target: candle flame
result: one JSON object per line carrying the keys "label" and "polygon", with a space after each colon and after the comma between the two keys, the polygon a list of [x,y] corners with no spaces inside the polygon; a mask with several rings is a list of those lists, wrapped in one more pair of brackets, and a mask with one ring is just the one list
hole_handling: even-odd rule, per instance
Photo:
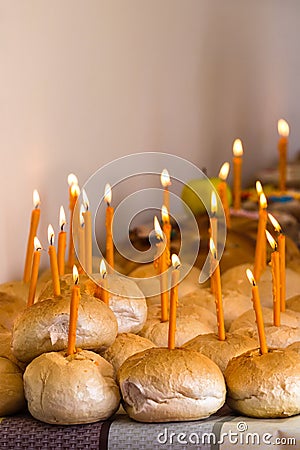
{"label": "candle flame", "polygon": [[85,212],[85,209],[83,204],[81,204],[80,209],[80,213],[79,218],[80,222],[80,226],[83,227],[85,223],[84,221],[84,217],[83,213]]}
{"label": "candle flame", "polygon": [[273,215],[269,213],[268,212],[268,216],[276,232],[281,233],[282,230],[280,225]]}
{"label": "candle flame", "polygon": [[89,209],[89,202],[88,197],[86,193],[85,189],[82,189],[82,195],[84,207],[85,207],[85,211],[88,211]]}
{"label": "candle flame", "polygon": [[63,230],[63,229],[66,223],[66,217],[65,212],[63,206],[61,206],[60,208],[59,221],[59,225],[62,232]]}
{"label": "candle flame", "polygon": [[214,238],[210,238],[209,245],[210,246],[210,250],[214,258],[216,259],[217,256],[216,249],[213,239]]}
{"label": "candle flame", "polygon": [[104,259],[101,259],[100,266],[100,274],[103,279],[106,277],[107,273],[106,265]]}
{"label": "candle flame", "polygon": [[76,284],[77,285],[79,281],[79,277],[78,270],[75,264],[73,266],[73,278],[74,284]]}
{"label": "candle flame", "polygon": [[229,173],[230,167],[230,166],[229,162],[225,162],[222,166],[219,172],[219,177],[222,181],[226,181]]}
{"label": "candle flame", "polygon": [[73,184],[77,184],[78,186],[78,178],[72,173],[71,172],[68,176],[67,181],[68,181],[68,185],[71,187]]}
{"label": "candle flame", "polygon": [[51,224],[49,224],[48,229],[48,241],[49,245],[54,245],[54,236],[55,238],[54,230]]}
{"label": "candle flame", "polygon": [[211,196],[211,212],[212,214],[216,214],[217,210],[217,200],[216,195],[214,191],[212,191]]}
{"label": "candle flame", "polygon": [[104,196],[105,202],[108,204],[106,205],[110,205],[112,200],[112,192],[111,187],[109,183],[108,182],[105,186],[104,192]]}
{"label": "candle flame", "polygon": [[40,242],[38,238],[37,237],[36,235],[34,238],[34,249],[35,251],[39,251],[42,250],[42,247]]}
{"label": "candle flame", "polygon": [[37,209],[39,207],[40,203],[40,197],[38,191],[35,189],[33,192],[33,204],[35,209]]}
{"label": "candle flame", "polygon": [[281,137],[288,137],[289,135],[289,126],[287,122],[283,119],[279,119],[278,122],[278,132]]}
{"label": "candle flame", "polygon": [[239,139],[235,139],[234,143],[233,144],[233,155],[236,157],[241,157],[243,154],[243,150],[242,141]]}
{"label": "candle flame", "polygon": [[267,207],[267,201],[266,197],[264,193],[262,193],[259,198],[260,206],[262,209],[266,209]]}
{"label": "candle flame", "polygon": [[254,286],[256,286],[256,282],[252,272],[250,269],[247,269],[246,272],[246,274],[251,285],[252,284]]}
{"label": "candle flame", "polygon": [[162,173],[161,174],[161,183],[164,188],[170,186],[171,184],[170,177],[167,169],[163,169]]}
{"label": "candle flame", "polygon": [[74,197],[78,197],[80,194],[80,189],[78,185],[78,184],[75,183],[71,185],[71,195]]}
{"label": "candle flame", "polygon": [[265,230],[266,236],[269,243],[273,250],[276,250],[277,246],[275,239],[273,237],[268,230]]}
{"label": "candle flame", "polygon": [[262,185],[260,181],[256,181],[256,191],[259,198],[260,198],[260,196],[263,192],[263,190]]}
{"label": "candle flame", "polygon": [[171,259],[173,268],[176,269],[178,269],[180,266],[181,265],[179,257],[175,254],[172,254]]}
{"label": "candle flame", "polygon": [[160,240],[163,240],[163,233],[158,220],[156,215],[154,218],[154,228],[156,233],[156,237]]}
{"label": "candle flame", "polygon": [[166,206],[164,205],[163,204],[161,213],[162,215],[162,220],[164,223],[168,223],[169,221],[169,214]]}

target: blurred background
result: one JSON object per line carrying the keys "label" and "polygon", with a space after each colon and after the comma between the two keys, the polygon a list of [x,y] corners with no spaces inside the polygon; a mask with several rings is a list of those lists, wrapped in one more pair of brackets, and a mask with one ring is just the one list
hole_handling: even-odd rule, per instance
{"label": "blurred background", "polygon": [[47,247],[46,229],[50,222],[57,231],[59,207],[63,205],[68,211],[68,192],[67,177],[70,172],[76,173],[82,186],[95,171],[116,158],[138,152],[165,152],[185,158],[200,168],[205,167],[209,176],[216,176],[223,162],[232,158],[232,143],[237,136],[242,139],[244,147],[243,186],[253,182],[258,171],[277,163],[277,120],[283,116],[290,124],[289,159],[294,159],[300,146],[300,81],[299,32],[300,2],[296,0],[85,0],[16,0],[10,1],[0,0],[0,130],[2,202],[0,228],[0,282],[22,277],[32,201],[32,190],[38,189],[41,199],[40,241]]}

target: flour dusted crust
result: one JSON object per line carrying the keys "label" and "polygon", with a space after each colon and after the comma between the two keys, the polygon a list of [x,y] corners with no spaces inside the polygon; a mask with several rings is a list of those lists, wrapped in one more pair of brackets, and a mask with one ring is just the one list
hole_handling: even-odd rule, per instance
{"label": "flour dusted crust", "polygon": [[165,348],[152,348],[136,354],[125,361],[118,373],[118,379],[123,398],[125,408],[130,417],[140,422],[161,422],[195,420],[201,419],[209,416],[218,410],[224,404],[226,391],[223,375],[217,365],[207,357],[195,351],[186,349],[179,349],[169,350]]}
{"label": "flour dusted crust", "polygon": [[81,424],[94,422],[107,419],[118,409],[120,401],[119,389],[115,380],[113,366],[102,357],[90,351],[84,350],[68,357],[64,352],[56,352],[46,353],[36,358],[28,365],[24,374],[24,388],[29,410],[33,417],[50,424]]}
{"label": "flour dusted crust", "polygon": [[0,357],[0,416],[4,416],[14,414],[20,411],[25,408],[25,401],[23,385],[22,373],[19,367],[7,358]]}
{"label": "flour dusted crust", "polygon": [[300,413],[300,355],[293,350],[285,349],[272,349],[267,354],[261,355],[259,350],[250,351],[232,359],[229,363],[225,371],[225,377],[227,385],[227,402],[230,407],[239,413],[252,417],[265,418],[287,417]]}
{"label": "flour dusted crust", "polygon": [[228,363],[232,358],[241,354],[247,351],[258,347],[258,340],[248,335],[243,335],[235,333],[226,333],[226,339],[223,341],[218,339],[218,335],[214,333],[207,334],[198,336],[183,345],[184,348],[193,349],[203,354],[213,360],[219,367],[224,374],[224,372]]}
{"label": "flour dusted crust", "polygon": [[149,340],[138,335],[130,333],[123,333],[119,334],[114,342],[105,352],[103,356],[106,360],[112,364],[116,372],[118,371],[123,362],[131,356],[146,349],[155,347],[155,344]]}
{"label": "flour dusted crust", "polygon": [[[253,309],[250,309],[244,313],[232,322],[231,326],[229,331],[231,332],[239,330],[239,329],[248,328],[256,329],[256,318],[255,313]],[[298,317],[295,312],[286,310],[285,312],[281,312],[280,317],[281,324],[289,326],[295,329],[298,325]],[[262,310],[263,319],[265,324],[269,324],[273,322],[273,310],[270,308],[263,307]]]}
{"label": "flour dusted crust", "polygon": [[[12,338],[12,345],[13,353],[17,359],[24,362],[28,362],[45,352],[58,351],[67,348],[70,304],[70,297],[59,297],[45,300],[28,307],[16,321],[14,326]],[[83,349],[91,349],[102,352],[112,344],[117,334],[117,322],[113,313],[102,301],[96,298],[83,294],[80,299],[78,313],[78,317],[76,337],[76,346]]]}

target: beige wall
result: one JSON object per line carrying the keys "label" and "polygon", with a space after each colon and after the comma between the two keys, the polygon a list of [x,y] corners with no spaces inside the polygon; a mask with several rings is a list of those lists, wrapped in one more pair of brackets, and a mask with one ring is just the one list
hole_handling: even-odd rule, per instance
{"label": "beige wall", "polygon": [[2,201],[0,228],[1,268],[0,281],[21,277],[22,272],[33,188],[37,188],[42,198],[42,218],[39,236],[46,246],[46,229],[49,222],[56,226],[60,203],[67,207],[67,191],[66,178],[69,172],[76,172],[82,184],[99,166],[120,156],[141,151],[163,151],[183,156],[201,167],[206,166],[210,174],[216,174],[224,161],[231,158],[231,143],[237,136],[243,140],[245,153],[245,181],[249,180],[254,171],[276,161],[277,119],[284,116],[291,125],[290,156],[296,153],[300,142],[299,118],[300,114],[300,85],[299,32],[300,2],[296,0],[52,0],[0,0],[0,146],[2,154],[1,173]]}

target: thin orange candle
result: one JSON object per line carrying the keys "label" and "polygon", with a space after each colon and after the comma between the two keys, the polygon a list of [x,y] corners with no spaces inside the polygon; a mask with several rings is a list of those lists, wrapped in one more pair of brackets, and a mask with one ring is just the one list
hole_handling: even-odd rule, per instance
{"label": "thin orange candle", "polygon": [[78,232],[78,257],[81,267],[85,267],[85,230],[84,215],[85,209],[83,204],[81,204],[80,209],[80,226]]}
{"label": "thin orange candle", "polygon": [[85,190],[84,189],[82,190],[83,200],[85,210],[82,214],[84,218],[84,222],[85,226],[84,225],[85,255],[85,262],[84,269],[87,274],[91,274],[92,272],[92,222],[91,213],[89,209],[89,201]]}
{"label": "thin orange candle", "polygon": [[226,182],[229,172],[230,168],[230,164],[226,161],[222,166],[219,172],[219,179],[221,180],[219,184],[218,185],[218,193],[220,197],[223,206],[226,222],[227,228],[230,229],[231,225],[230,211],[229,206],[227,192],[227,182]]}
{"label": "thin orange candle", "polygon": [[65,212],[63,206],[61,206],[60,209],[59,221],[60,231],[58,235],[58,250],[57,254],[58,268],[59,275],[61,276],[65,274],[65,262],[66,240],[66,232],[64,231],[64,227],[66,223],[66,217]]}
{"label": "thin orange candle", "polygon": [[30,281],[33,254],[34,250],[34,238],[37,232],[38,224],[39,226],[40,212],[39,206],[40,204],[40,199],[38,191],[34,189],[33,194],[33,199],[34,209],[32,210],[31,217],[27,247],[25,262],[23,278],[24,284]]}
{"label": "thin orange candle", "polygon": [[111,208],[112,194],[111,186],[108,182],[105,187],[104,199],[107,204],[106,213],[106,220],[105,224],[106,228],[106,260],[109,266],[108,271],[110,274],[114,269],[114,252],[113,235],[112,228],[114,212],[114,208],[112,206]]}
{"label": "thin orange candle", "polygon": [[54,236],[55,238],[54,231],[52,225],[49,224],[48,229],[48,241],[49,243],[48,252],[50,259],[51,275],[52,273],[53,290],[54,296],[60,296],[61,294],[60,284],[57,259],[56,250],[56,249],[54,245]]}
{"label": "thin orange candle", "polygon": [[40,252],[42,249],[40,242],[36,236],[34,238],[34,250],[32,267],[31,274],[29,289],[28,295],[27,306],[31,306],[34,302],[35,296],[38,277],[39,268],[40,260]]}
{"label": "thin orange candle", "polygon": [[256,281],[250,269],[246,269],[246,273],[250,283],[252,286],[252,298],[254,310],[255,311],[256,321],[258,332],[259,337],[260,347],[261,354],[265,354],[268,353],[268,350],[266,342],[265,332],[263,319],[261,306],[259,292],[258,287],[256,283]]}
{"label": "thin orange candle", "polygon": [[102,259],[100,265],[100,274],[102,278],[101,287],[101,299],[105,304],[109,305],[109,295],[107,277],[107,272],[105,263],[104,259]]}
{"label": "thin orange candle", "polygon": [[163,231],[166,237],[167,245],[167,246],[170,251],[171,236],[171,232],[172,228],[170,223],[168,210],[166,206],[164,204],[162,207],[162,217],[163,227]]}
{"label": "thin orange candle", "polygon": [[154,218],[154,226],[158,243],[156,244],[159,262],[160,285],[161,295],[161,322],[166,322],[168,319],[168,281],[167,277],[168,263],[168,256],[166,244],[163,239],[163,234],[158,220],[156,216]]}
{"label": "thin orange candle", "polygon": [[218,330],[218,336],[219,340],[225,340],[226,335],[225,334],[224,316],[223,307],[222,297],[221,282],[219,262],[217,260],[217,255],[216,250],[213,239],[210,237],[210,250],[213,258],[214,264],[213,271],[210,277],[214,279],[213,286],[214,284],[214,292],[216,304],[216,310]]}
{"label": "thin orange candle", "polygon": [[286,175],[287,153],[288,142],[289,130],[289,125],[283,118],[278,121],[278,131],[280,138],[278,142],[279,160],[279,187],[280,191],[286,191]]}
{"label": "thin orange candle", "polygon": [[170,303],[169,327],[168,332],[168,347],[170,350],[175,348],[176,321],[176,317],[178,298],[178,286],[180,274],[180,270],[179,269],[180,265],[180,261],[177,255],[173,254],[171,256],[173,269],[171,279]]}
{"label": "thin orange candle", "polygon": [[278,250],[279,254],[280,276],[280,306],[281,312],[285,312],[286,294],[286,271],[285,248],[285,236],[282,231],[281,227],[277,220],[269,212],[268,216],[278,235]]}
{"label": "thin orange candle", "polygon": [[[266,268],[266,263],[267,265],[266,256],[267,252],[266,247],[266,240],[264,237],[261,242],[261,274]],[[262,197],[263,201],[261,204],[260,199],[261,194],[264,194],[265,196],[262,185],[260,181],[256,181],[256,190],[258,198],[259,210],[260,211],[265,207],[264,203],[265,199],[265,197]]]}
{"label": "thin orange candle", "polygon": [[260,196],[260,205],[258,225],[255,254],[254,271],[254,276],[256,280],[260,280],[259,279],[264,268],[266,257],[266,237],[265,233],[267,221],[267,212],[266,210],[267,206],[267,202],[264,192]]}
{"label": "thin orange candle", "polygon": [[172,184],[170,178],[169,174],[167,169],[163,169],[162,173],[161,174],[161,183],[164,189],[163,194],[163,203],[166,207],[168,212],[170,212],[170,201],[169,186]]}
{"label": "thin orange candle", "polygon": [[279,253],[277,250],[277,246],[276,242],[267,229],[266,234],[268,241],[271,246],[273,250],[271,256],[272,278],[273,300],[273,322],[275,326],[280,326],[280,281],[279,258]]}
{"label": "thin orange candle", "polygon": [[241,176],[242,164],[243,148],[242,143],[240,139],[236,139],[233,144],[233,208],[238,211],[241,207]]}
{"label": "thin orange candle", "polygon": [[68,342],[67,355],[73,355],[76,351],[76,333],[78,317],[78,310],[79,306],[80,294],[79,277],[77,268],[74,264],[73,269],[73,276],[74,284],[72,288],[70,307],[69,332],[68,330]]}
{"label": "thin orange candle", "polygon": [[[217,249],[218,245],[217,240],[218,240],[217,235],[218,221],[216,216],[217,210],[217,202],[216,195],[214,191],[212,191],[211,196],[211,205],[210,226],[210,236],[213,241],[215,250],[217,256]],[[211,285],[211,293],[215,295],[217,287],[216,288],[215,281],[215,277],[211,277],[210,281]],[[214,260],[212,256],[211,255],[211,259],[210,263],[212,268],[214,265]]]}
{"label": "thin orange candle", "polygon": [[68,263],[71,268],[74,264],[75,260],[75,255],[74,236],[75,228],[74,226],[75,222],[74,217],[75,206],[77,203],[78,198],[80,193],[80,191],[79,187],[77,183],[72,183],[69,188],[70,198],[69,209],[70,207],[70,213],[69,234],[69,248]]}

